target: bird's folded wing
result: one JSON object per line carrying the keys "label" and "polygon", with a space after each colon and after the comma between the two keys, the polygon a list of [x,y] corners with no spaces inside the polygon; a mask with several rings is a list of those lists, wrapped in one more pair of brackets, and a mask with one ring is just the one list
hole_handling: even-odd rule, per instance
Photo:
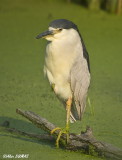
{"label": "bird's folded wing", "polygon": [[86,102],[87,92],[89,87],[90,81],[90,75],[88,67],[88,64],[86,59],[80,55],[81,56],[77,58],[77,59],[72,67],[71,72],[71,80],[70,78],[71,83],[71,87],[73,94],[73,105],[71,109],[71,120],[81,120],[82,116],[83,113],[85,108]]}

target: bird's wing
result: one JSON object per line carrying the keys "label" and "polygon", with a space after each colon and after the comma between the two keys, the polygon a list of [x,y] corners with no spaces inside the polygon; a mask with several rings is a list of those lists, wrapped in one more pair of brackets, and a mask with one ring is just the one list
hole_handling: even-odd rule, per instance
{"label": "bird's wing", "polygon": [[83,56],[81,54],[77,59],[72,67],[71,72],[71,80],[70,78],[71,83],[71,87],[73,94],[73,104],[71,110],[70,120],[73,121],[77,120],[81,120],[82,116],[83,113],[85,108],[86,102],[87,92],[89,87],[90,81],[90,75],[88,63],[89,63],[85,57],[81,57]]}

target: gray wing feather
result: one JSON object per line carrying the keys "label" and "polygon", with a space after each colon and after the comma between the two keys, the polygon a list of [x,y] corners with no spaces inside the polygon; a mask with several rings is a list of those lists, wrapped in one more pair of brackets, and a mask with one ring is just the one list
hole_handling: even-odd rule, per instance
{"label": "gray wing feather", "polygon": [[81,120],[83,113],[85,109],[86,103],[86,99],[89,86],[90,82],[90,75],[87,62],[85,58],[80,55],[80,57],[78,57],[76,61],[72,67],[71,72],[71,80],[70,78],[71,82],[71,87],[73,94],[73,104],[71,110],[70,118],[71,122],[75,121],[76,120]]}

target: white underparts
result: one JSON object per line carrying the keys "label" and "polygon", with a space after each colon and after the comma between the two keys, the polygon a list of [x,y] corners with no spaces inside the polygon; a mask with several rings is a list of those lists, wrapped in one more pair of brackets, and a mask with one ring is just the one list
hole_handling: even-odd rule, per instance
{"label": "white underparts", "polygon": [[82,47],[79,35],[78,34],[75,30],[71,29],[72,30],[65,30],[63,31],[68,33],[61,33],[64,34],[59,36],[61,37],[58,37],[59,35],[56,37],[49,43],[48,44],[46,48],[45,63],[44,68],[44,72],[46,75],[50,83],[50,85],[55,84],[55,86],[54,90],[57,95],[64,99],[69,99],[67,98],[72,97],[72,94],[70,82],[70,73],[72,66],[77,58],[79,54],[82,54]]}

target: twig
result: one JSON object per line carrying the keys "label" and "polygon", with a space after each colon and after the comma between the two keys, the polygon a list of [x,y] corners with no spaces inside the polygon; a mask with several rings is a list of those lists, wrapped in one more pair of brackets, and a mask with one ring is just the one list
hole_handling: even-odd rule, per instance
{"label": "twig", "polygon": [[3,130],[13,134],[18,135],[26,136],[32,138],[34,138],[40,140],[50,141],[54,141],[55,140],[54,137],[48,134],[40,134],[30,133],[18,130],[19,129],[14,128],[10,128],[10,127],[5,125],[5,123],[8,123],[8,121],[6,121],[1,125],[0,126],[1,130]]}

